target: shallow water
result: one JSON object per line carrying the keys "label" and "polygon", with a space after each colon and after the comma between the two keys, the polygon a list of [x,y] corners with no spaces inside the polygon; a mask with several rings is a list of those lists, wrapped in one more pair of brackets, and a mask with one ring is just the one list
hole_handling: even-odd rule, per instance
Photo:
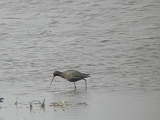
{"label": "shallow water", "polygon": [[[44,1],[38,0],[34,1],[30,0],[26,1],[18,0],[19,1],[1,0],[0,3],[0,53],[0,97],[4,97],[4,102],[0,104],[0,120],[6,120],[10,119],[15,120],[19,119],[50,120],[50,119],[67,120],[83,119],[104,120],[108,119],[115,120],[123,119],[124,120],[143,120],[156,120],[160,119],[159,110],[160,112],[160,59],[160,23],[159,25],[160,17],[159,13],[160,9],[160,2],[157,0],[139,1],[125,0],[121,1],[115,0],[114,1],[108,0],[92,1],[88,0],[78,2],[65,0],[53,1],[52,0]],[[74,69],[83,72],[89,73],[91,77],[87,79],[88,87],[86,91],[84,81],[76,82],[77,90],[74,90],[74,84],[56,76],[52,85],[50,86],[53,71],[57,70],[64,71],[68,69]],[[52,102],[60,102],[60,99],[71,104],[63,108],[50,106]],[[33,100],[43,101],[45,98],[45,108],[41,108],[39,104],[35,104]],[[29,103],[32,102],[33,106],[31,110]],[[15,105],[16,100],[18,100],[18,104]]]}

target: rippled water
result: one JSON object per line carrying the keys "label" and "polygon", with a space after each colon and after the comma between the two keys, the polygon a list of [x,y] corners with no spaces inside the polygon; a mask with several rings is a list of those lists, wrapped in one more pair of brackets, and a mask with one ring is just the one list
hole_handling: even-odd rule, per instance
{"label": "rippled water", "polygon": [[[160,13],[160,4],[159,0],[133,0],[123,0],[119,1],[103,0],[95,1],[87,0],[83,1],[61,0],[50,0],[46,1],[40,0],[19,0],[15,1],[11,0],[1,0],[0,3],[0,74],[0,96],[5,99],[3,103],[0,103],[0,120],[32,119],[37,120],[41,119],[46,120],[54,119],[63,120],[63,119],[74,120],[82,119],[86,120],[90,119],[95,120],[107,120],[105,119],[118,120],[120,119],[127,120],[143,119],[148,120],[156,120],[160,119],[159,111],[160,111],[160,38]],[[74,84],[57,77],[51,86],[49,85],[51,81],[53,71],[57,70],[64,71],[68,69],[73,69],[88,73],[92,76],[87,79],[89,89],[85,90],[85,81],[76,82],[77,90],[74,90]],[[64,108],[49,106],[53,102],[59,102],[61,99],[70,104]],[[45,98],[45,109],[42,109],[39,104],[33,104],[32,110],[30,110],[29,103],[37,100],[42,102]],[[13,105],[17,99],[19,105]]]}

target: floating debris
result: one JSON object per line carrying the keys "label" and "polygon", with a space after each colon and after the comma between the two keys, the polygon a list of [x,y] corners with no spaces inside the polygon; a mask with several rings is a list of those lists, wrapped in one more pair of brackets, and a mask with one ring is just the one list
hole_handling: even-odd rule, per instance
{"label": "floating debris", "polygon": [[54,102],[50,104],[52,105],[49,106],[60,107],[64,107],[65,105],[65,101],[64,100],[60,100],[59,104],[58,102]]}
{"label": "floating debris", "polygon": [[62,105],[65,105],[65,101],[62,100],[60,101]]}
{"label": "floating debris", "polygon": [[85,101],[84,103],[77,103],[77,105],[85,105],[86,106],[87,105]]}
{"label": "floating debris", "polygon": [[[63,100],[60,100],[60,102],[55,102],[51,103],[51,105],[49,106],[57,107],[61,108],[64,112],[65,111],[66,107],[70,105],[72,105],[68,103]],[[55,111],[56,111],[56,110],[55,109]]]}
{"label": "floating debris", "polygon": [[37,100],[33,100],[32,103],[35,104],[43,104],[41,102]]}
{"label": "floating debris", "polygon": [[0,98],[0,102],[3,102],[4,98]]}
{"label": "floating debris", "polygon": [[51,103],[50,107],[51,106],[57,107],[62,106],[62,105],[56,102],[52,102],[54,103]]}

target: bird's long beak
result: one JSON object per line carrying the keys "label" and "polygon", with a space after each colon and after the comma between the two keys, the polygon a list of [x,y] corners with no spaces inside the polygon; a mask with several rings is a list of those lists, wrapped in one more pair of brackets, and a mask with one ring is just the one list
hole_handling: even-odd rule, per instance
{"label": "bird's long beak", "polygon": [[50,84],[51,85],[54,79],[54,75],[53,78]]}

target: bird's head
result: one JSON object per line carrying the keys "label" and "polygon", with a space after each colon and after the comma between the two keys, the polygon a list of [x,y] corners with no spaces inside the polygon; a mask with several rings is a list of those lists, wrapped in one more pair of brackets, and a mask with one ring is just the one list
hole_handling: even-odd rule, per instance
{"label": "bird's head", "polygon": [[54,79],[54,77],[59,76],[60,76],[61,72],[60,71],[56,71],[54,72],[53,73],[53,78],[50,84],[51,85]]}
{"label": "bird's head", "polygon": [[54,72],[53,73],[53,77],[58,76],[60,76],[61,72],[60,71],[56,71]]}

